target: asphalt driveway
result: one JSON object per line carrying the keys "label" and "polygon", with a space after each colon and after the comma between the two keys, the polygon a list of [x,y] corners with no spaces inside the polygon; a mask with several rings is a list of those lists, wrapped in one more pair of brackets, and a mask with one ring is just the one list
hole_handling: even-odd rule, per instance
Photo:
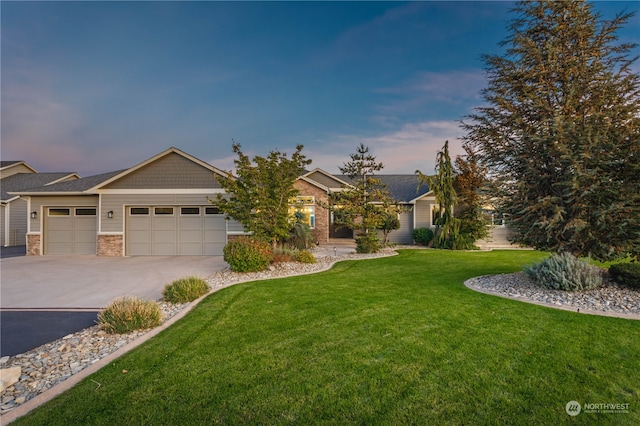
{"label": "asphalt driveway", "polygon": [[122,257],[72,256],[21,256],[0,259],[0,309],[91,309],[96,310],[104,307],[117,297],[128,295],[134,295],[147,300],[159,299],[164,286],[178,278],[189,276],[198,276],[204,278],[227,266],[221,256],[144,256]]}

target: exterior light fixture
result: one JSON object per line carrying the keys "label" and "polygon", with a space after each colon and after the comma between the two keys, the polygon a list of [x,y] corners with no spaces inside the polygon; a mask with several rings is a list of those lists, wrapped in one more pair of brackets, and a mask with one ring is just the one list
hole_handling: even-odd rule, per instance
{"label": "exterior light fixture", "polygon": [[32,211],[30,215],[31,219],[36,219],[37,217],[37,213],[36,211]]}
{"label": "exterior light fixture", "polygon": [[110,219],[112,219],[114,214],[114,212],[112,211],[108,211],[107,216]]}

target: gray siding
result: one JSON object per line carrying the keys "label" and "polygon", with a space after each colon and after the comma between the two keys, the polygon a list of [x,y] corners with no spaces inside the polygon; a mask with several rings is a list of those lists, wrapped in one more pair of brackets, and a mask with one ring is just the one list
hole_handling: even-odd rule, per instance
{"label": "gray siding", "polygon": [[420,200],[415,203],[415,221],[414,228],[432,227],[431,214],[431,209],[435,201],[426,199],[428,200]]}
{"label": "gray siding", "polygon": [[182,156],[175,153],[171,153],[133,172],[110,184],[105,187],[107,189],[179,189],[202,188],[219,188],[221,187],[214,174],[214,172]]}
{"label": "gray siding", "polygon": [[5,216],[6,208],[4,204],[3,203],[0,207],[0,244],[4,246],[9,243],[5,241],[5,233],[6,227]]}
{"label": "gray siding", "polygon": [[88,195],[84,196],[80,195],[71,195],[69,196],[31,196],[31,211],[36,211],[39,216],[35,219],[29,219],[30,223],[30,231],[33,233],[41,232],[41,219],[45,213],[42,206],[53,207],[57,206],[62,207],[98,207],[98,195]]}
{"label": "gray siding", "polygon": [[413,211],[409,210],[399,214],[400,225],[400,229],[393,231],[389,234],[389,242],[400,244],[413,244],[411,233],[413,229]]}
{"label": "gray siding", "polygon": [[336,180],[322,173],[318,172],[314,172],[306,177],[326,187],[331,188],[339,188],[343,186],[343,184]]}
{"label": "gray siding", "polygon": [[26,245],[27,219],[27,201],[22,199],[18,199],[10,202],[10,219],[8,241],[8,245],[14,246],[15,245]]}

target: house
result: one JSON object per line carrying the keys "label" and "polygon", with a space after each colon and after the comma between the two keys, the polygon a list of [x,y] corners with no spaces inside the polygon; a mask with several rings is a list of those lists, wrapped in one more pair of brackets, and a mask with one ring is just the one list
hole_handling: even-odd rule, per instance
{"label": "house", "polygon": [[110,256],[154,255],[220,255],[229,235],[244,235],[242,225],[232,220],[227,220],[209,200],[224,191],[216,177],[227,173],[175,148],[169,148],[161,153],[128,169],[48,185],[19,192],[20,197],[26,199],[29,216],[27,234],[27,255],[87,255]]}
{"label": "house", "polygon": [[41,173],[23,161],[1,161],[0,166],[0,243],[3,247],[26,245],[25,237],[27,230],[27,201],[19,196],[10,194],[27,190],[33,188],[54,184],[60,182],[77,179],[80,177],[75,173],[68,172],[48,173]]}
{"label": "house", "polygon": [[[170,148],[128,169],[81,178],[74,174],[42,174],[38,185],[15,186],[14,190],[5,191],[3,178],[3,200],[22,201],[21,214],[26,223],[25,227],[27,255],[87,255],[110,256],[159,255],[221,255],[228,240],[247,234],[241,224],[221,213],[211,201],[225,192],[217,178],[227,173],[176,148]],[[317,243],[324,244],[353,239],[353,231],[335,227],[335,216],[340,214],[339,208],[325,209],[321,205],[327,205],[331,193],[348,190],[351,186],[348,176],[335,175],[317,168],[302,174],[294,184],[299,193],[295,208],[302,211]],[[412,229],[435,226],[437,204],[433,192],[425,185],[420,185],[416,175],[376,175],[403,209],[399,216],[401,228],[390,233],[389,242],[412,245]],[[18,182],[25,176],[13,178]]]}

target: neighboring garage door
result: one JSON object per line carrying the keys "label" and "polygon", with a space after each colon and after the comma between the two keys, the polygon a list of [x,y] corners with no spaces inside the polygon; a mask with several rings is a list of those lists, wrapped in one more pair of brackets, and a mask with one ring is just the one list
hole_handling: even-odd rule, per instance
{"label": "neighboring garage door", "polygon": [[97,207],[51,207],[46,209],[45,222],[45,236],[44,249],[46,255],[96,255],[97,227]]}
{"label": "neighboring garage door", "polygon": [[126,255],[222,255],[224,246],[226,242],[226,223],[225,216],[219,213],[217,207],[197,206],[137,206],[127,208],[126,241]]}

